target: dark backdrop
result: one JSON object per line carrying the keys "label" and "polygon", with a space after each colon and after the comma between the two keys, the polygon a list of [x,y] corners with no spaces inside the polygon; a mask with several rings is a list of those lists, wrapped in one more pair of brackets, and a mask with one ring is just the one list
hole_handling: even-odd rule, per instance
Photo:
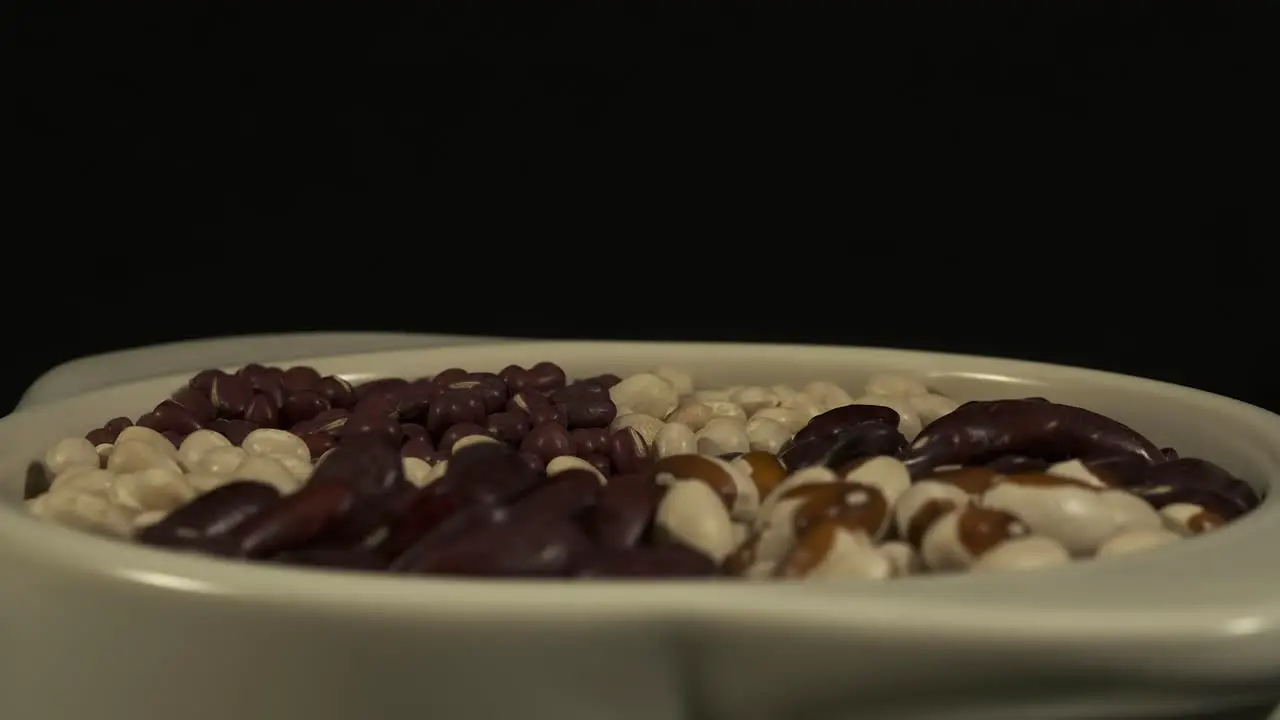
{"label": "dark backdrop", "polygon": [[1267,304],[1274,280],[1261,254],[1275,195],[1263,195],[1270,116],[1263,56],[1266,3],[1102,2],[985,3],[557,2],[494,3],[473,1],[380,4],[31,2],[18,5],[16,115],[7,293],[6,407],[41,370],[75,356],[146,343],[216,334],[314,329],[387,329],[581,337],[702,338],[879,344],[1013,355],[1110,368],[1192,384],[1280,408],[1280,392],[1270,373],[1274,331]]}

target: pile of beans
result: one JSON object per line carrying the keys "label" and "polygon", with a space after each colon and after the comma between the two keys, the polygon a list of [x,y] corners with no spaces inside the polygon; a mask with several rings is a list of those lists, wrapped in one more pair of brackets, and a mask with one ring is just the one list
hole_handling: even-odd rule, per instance
{"label": "pile of beans", "polygon": [[207,369],[135,422],[122,417],[51,447],[27,474],[27,508],[46,520],[161,547],[250,560],[322,567],[446,575],[526,577],[699,577],[881,579],[933,572],[1022,570],[1148,549],[1212,530],[1255,508],[1261,500],[1250,486],[1209,461],[1180,457],[1105,415],[1036,398],[957,403],[907,376],[874,375],[857,398],[833,383],[816,381],[803,386],[696,388],[690,375],[670,366],[622,378],[611,374],[571,381],[554,362],[490,373],[451,368],[427,379],[380,379],[357,386],[307,367],[278,368],[250,365],[234,373]]}

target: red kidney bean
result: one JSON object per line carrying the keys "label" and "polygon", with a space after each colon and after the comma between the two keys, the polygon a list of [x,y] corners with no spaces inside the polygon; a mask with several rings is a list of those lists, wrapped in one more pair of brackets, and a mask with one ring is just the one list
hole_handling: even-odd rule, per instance
{"label": "red kidney bean", "polygon": [[216,416],[216,410],[207,397],[192,387],[186,387],[178,390],[170,397],[173,401],[187,410],[202,424],[213,420]]}
{"label": "red kidney bean", "polygon": [[306,366],[293,366],[283,372],[280,381],[284,389],[289,392],[294,392],[313,389],[320,383],[322,376],[314,368]]}
{"label": "red kidney bean", "polygon": [[1034,473],[1041,473],[1050,466],[1048,462],[1035,458],[1018,455],[1006,455],[995,459],[987,463],[985,467],[995,472],[1003,474]]}
{"label": "red kidney bean", "polygon": [[869,422],[881,423],[897,428],[901,419],[899,414],[891,408],[872,405],[847,405],[830,410],[812,418],[806,426],[796,433],[792,441],[798,443],[813,438],[832,434],[839,430]]}
{"label": "red kidney bean", "polygon": [[194,375],[188,383],[188,386],[200,392],[206,396],[209,396],[213,383],[216,378],[227,375],[225,372],[219,369],[207,369],[201,371]]}
{"label": "red kidney bean", "polygon": [[252,398],[252,390],[247,381],[242,377],[229,375],[215,377],[210,392],[210,399],[220,418],[229,419],[237,419],[242,418]]}
{"label": "red kidney bean", "polygon": [[605,428],[616,418],[617,408],[607,395],[599,397],[581,397],[573,399],[564,404],[567,426],[572,429],[587,428]]}
{"label": "red kidney bean", "polygon": [[650,476],[641,474],[616,475],[603,487],[594,509],[590,513],[586,524],[593,539],[601,546],[611,548],[631,548],[641,542],[649,533],[656,510],[662,495],[662,489]]}
{"label": "red kidney bean", "polygon": [[329,376],[322,379],[314,388],[333,408],[349,409],[355,404],[355,396],[354,389],[345,379],[335,376]]}
{"label": "red kidney bean", "polygon": [[273,506],[249,518],[237,534],[236,554],[243,557],[264,558],[283,551],[301,548],[318,537],[333,524],[343,519],[356,502],[356,494],[348,484],[334,482],[310,483],[294,494],[285,497]]}
{"label": "red kidney bean", "polygon": [[281,405],[281,417],[284,425],[291,426],[314,418],[330,408],[329,401],[320,394],[314,390],[302,390],[297,392],[289,393],[284,399]]}
{"label": "red kidney bean", "polygon": [[248,434],[258,428],[254,423],[243,420],[217,419],[208,424],[208,429],[218,432],[223,435],[234,445],[241,445]]}
{"label": "red kidney bean", "polygon": [[520,445],[520,451],[532,454],[541,460],[544,464],[549,462],[556,457],[573,454],[574,445],[573,441],[567,430],[561,425],[551,422],[544,422],[533,426]]}
{"label": "red kidney bean", "polygon": [[473,435],[482,435],[489,436],[487,429],[475,423],[465,422],[453,425],[441,435],[437,448],[444,451],[451,452],[455,443],[461,438]]}
{"label": "red kidney bean", "polygon": [[332,435],[325,433],[311,433],[300,436],[309,449],[313,461],[319,459],[323,454],[337,445],[337,441]]}
{"label": "red kidney bean", "polygon": [[53,479],[43,463],[37,461],[29,464],[26,472],[23,495],[23,500],[29,500],[38,497],[48,491]]}
{"label": "red kidney bean", "polygon": [[454,542],[459,538],[484,527],[509,522],[510,510],[507,506],[487,505],[478,505],[458,511],[420,534],[405,548],[398,547],[394,534],[390,534],[377,548],[380,555],[393,558],[389,569],[395,572],[411,570],[423,558],[438,552],[439,548]]}
{"label": "red kidney bean", "polygon": [[151,413],[154,417],[160,431],[172,431],[184,434],[188,434],[202,428],[202,422],[189,410],[183,406],[171,400],[164,400]]}
{"label": "red kidney bean", "polygon": [[411,566],[401,565],[402,571],[443,575],[529,577],[553,577],[570,575],[580,563],[589,558],[593,549],[589,540],[573,523],[565,521],[493,524],[459,537],[454,542],[441,545],[432,552],[422,553]]}
{"label": "red kidney bean", "polygon": [[788,470],[794,471],[804,467],[822,465],[832,468],[837,468],[858,458],[882,455],[897,455],[907,443],[896,427],[877,422],[869,422],[844,428],[832,434],[817,436],[801,442],[788,441],[779,454],[779,459]]}
{"label": "red kidney bean", "polygon": [[1224,469],[1211,462],[1195,458],[1182,458],[1150,467],[1142,478],[1142,484],[1135,487],[1127,488],[1129,492],[1139,495],[1156,507],[1160,507],[1177,502],[1187,502],[1202,505],[1229,521],[1257,507],[1261,501],[1256,491],[1247,483],[1233,476]]}
{"label": "red kidney bean", "polygon": [[351,438],[338,447],[316,467],[308,481],[308,485],[325,484],[341,484],[350,488],[360,497],[382,495],[407,482],[404,477],[402,460],[397,446],[387,442],[383,436],[364,435]]}
{"label": "red kidney bean", "polygon": [[527,434],[530,427],[527,416],[522,413],[514,412],[497,412],[488,416],[485,423],[487,434],[502,442],[517,447]]}
{"label": "red kidney bean", "polygon": [[268,484],[252,481],[233,481],[197,497],[188,503],[176,509],[157,523],[147,527],[138,533],[137,539],[144,544],[168,547],[210,548],[210,542],[231,535],[240,529],[248,520],[273,507],[282,500],[279,490]]}
{"label": "red kidney bean", "polygon": [[381,439],[387,443],[399,446],[402,439],[402,432],[398,421],[390,416],[375,414],[363,414],[358,408],[336,434],[339,440],[344,443],[355,437],[369,436]]}
{"label": "red kidney bean", "polygon": [[246,409],[244,419],[260,427],[275,428],[279,426],[279,417],[278,404],[267,395],[263,394],[255,394]]}
{"label": "red kidney bean", "polygon": [[557,474],[519,499],[511,508],[512,520],[576,519],[596,503],[602,488],[599,478],[592,472],[581,469],[570,469]]}
{"label": "red kidney bean", "polygon": [[119,431],[113,431],[104,427],[92,430],[85,435],[86,439],[95,446],[105,444],[114,443],[119,434]]}
{"label": "red kidney bean", "polygon": [[547,394],[565,386],[566,380],[566,375],[563,369],[554,363],[544,361],[536,364],[529,368],[527,375],[529,387],[539,393]]}
{"label": "red kidney bean", "polygon": [[672,543],[660,546],[597,550],[579,571],[578,576],[586,578],[613,578],[617,579],[638,578],[680,578],[711,577],[719,574],[719,568],[714,560],[684,545]]}
{"label": "red kidney bean", "polygon": [[584,428],[571,431],[570,435],[574,443],[574,453],[580,457],[588,454],[599,455],[607,454],[610,432],[605,428]]}
{"label": "red kidney bean", "polygon": [[442,392],[428,410],[425,426],[433,436],[438,437],[448,428],[459,423],[483,423],[486,416],[484,405],[479,396],[471,391],[454,390]]}
{"label": "red kidney bean", "polygon": [[336,435],[351,416],[348,410],[337,408],[333,408],[322,412],[309,420],[294,424],[289,431],[299,436],[315,433],[322,433]]}
{"label": "red kidney bean", "polygon": [[332,569],[376,571],[387,569],[388,563],[382,556],[367,548],[319,547],[287,551],[277,554],[272,560],[279,563],[307,567]]}
{"label": "red kidney bean", "polygon": [[633,428],[623,428],[611,434],[607,445],[609,457],[614,468],[621,473],[634,473],[642,471],[650,465],[652,460],[648,446],[641,435]]}
{"label": "red kidney bean", "polygon": [[1150,465],[1165,460],[1158,448],[1142,435],[1113,419],[1082,408],[1054,403],[1028,400],[998,400],[967,403],[932,423],[918,435],[905,455],[904,460],[915,476],[942,465],[976,465],[999,455],[1018,454],[1054,461],[1072,458],[1083,460],[1132,454]]}

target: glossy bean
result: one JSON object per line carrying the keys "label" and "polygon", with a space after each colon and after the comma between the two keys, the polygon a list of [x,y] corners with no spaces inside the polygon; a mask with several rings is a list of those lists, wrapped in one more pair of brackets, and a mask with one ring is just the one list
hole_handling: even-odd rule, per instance
{"label": "glossy bean", "polygon": [[281,492],[272,485],[253,481],[234,481],[218,487],[194,499],[170,513],[162,520],[143,529],[136,538],[144,544],[168,547],[207,547],[209,542],[232,535],[244,526],[247,521],[277,505],[281,500]]}
{"label": "glossy bean", "polygon": [[357,501],[357,494],[348,484],[336,482],[326,482],[317,484],[309,484],[296,493],[285,497],[276,504],[249,518],[237,532],[236,554],[243,557],[263,558],[288,550],[298,549],[321,536],[323,532],[346,515]]}
{"label": "glossy bean", "polygon": [[442,545],[432,552],[422,554],[411,567],[400,566],[401,571],[442,575],[528,577],[553,577],[571,575],[591,554],[593,549],[589,539],[573,523],[566,521],[516,522],[490,525],[458,538],[455,542]]}
{"label": "glossy bean", "polygon": [[835,433],[840,430],[870,422],[897,428],[900,421],[900,415],[892,408],[875,405],[860,405],[852,404],[835,408],[816,416],[801,430],[794,436],[794,441],[798,442]]}
{"label": "glossy bean", "polygon": [[594,509],[589,513],[586,524],[594,540],[602,547],[619,548],[631,548],[642,542],[650,533],[655,513],[662,496],[662,489],[646,473],[614,476],[601,491]]}

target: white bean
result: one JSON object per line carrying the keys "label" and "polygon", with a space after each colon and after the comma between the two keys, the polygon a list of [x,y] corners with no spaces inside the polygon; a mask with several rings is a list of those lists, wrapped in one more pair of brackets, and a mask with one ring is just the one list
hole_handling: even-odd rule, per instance
{"label": "white bean", "polygon": [[1094,489],[1073,484],[1053,485],[1027,485],[1007,481],[998,483],[983,494],[981,502],[984,507],[1007,511],[1025,520],[1034,533],[1057,540],[1074,556],[1092,555],[1107,540],[1125,531],[1143,529],[1158,529],[1163,526],[1160,517],[1144,500],[1123,491]]}
{"label": "white bean", "polygon": [[[180,473],[181,469],[172,455],[157,449],[153,444],[139,440],[128,440],[121,442],[117,442],[108,460],[107,469],[118,474],[133,472],[154,468],[164,468]],[[167,445],[168,440],[161,437]],[[171,450],[173,445],[169,444]]]}
{"label": "white bean", "polygon": [[655,417],[641,413],[630,413],[616,417],[610,427],[611,432],[629,428],[635,429],[643,440],[647,448],[651,448],[657,435],[666,423]]}
{"label": "white bean", "polygon": [[177,450],[170,441],[160,433],[150,428],[135,425],[125,428],[119,435],[115,441],[116,446],[131,442],[139,442],[149,445],[154,449],[167,456],[176,458]]}
{"label": "white bean", "polygon": [[66,470],[54,478],[49,487],[49,492],[74,492],[104,495],[108,494],[116,476],[113,472],[103,469],[80,466],[76,466]]}
{"label": "white bean", "polygon": [[762,419],[774,421],[782,425],[793,435],[803,429],[810,419],[803,412],[791,407],[764,408],[752,415],[752,419]]}
{"label": "white bean", "polygon": [[724,417],[717,417],[708,422],[696,435],[698,453],[706,455],[721,455],[729,453],[744,453],[750,451],[750,442],[744,425],[736,419]]}
{"label": "white bean", "polygon": [[902,397],[923,396],[929,394],[929,390],[921,380],[905,375],[889,373],[873,374],[864,387],[863,392],[868,395],[876,395]]}
{"label": "white bean", "polygon": [[133,530],[132,520],[135,513],[125,508],[120,507],[101,495],[72,491],[68,492],[48,492],[27,503],[27,507],[34,515],[58,524],[96,533],[119,537],[129,536]]}
{"label": "white bean", "polygon": [[816,400],[826,410],[853,404],[852,396],[842,388],[835,384],[827,381],[814,381],[805,385],[802,392]]}
{"label": "white bean", "polygon": [[302,485],[283,464],[270,456],[258,455],[250,455],[234,472],[236,479],[251,480],[261,482],[275,486],[283,493],[287,494],[295,491]]}
{"label": "white bean", "polygon": [[113,483],[109,496],[112,501],[120,506],[138,511],[169,511],[193,499],[198,492],[184,478],[180,472],[162,468],[152,468],[146,470],[118,475]]}
{"label": "white bean", "polygon": [[679,480],[670,485],[657,509],[654,522],[656,527],[670,537],[720,562],[733,550],[735,534],[732,520],[719,495],[707,484],[698,480]]}
{"label": "white bean", "polygon": [[83,437],[67,437],[54,444],[44,455],[43,462],[47,470],[51,475],[56,476],[73,467],[85,467],[97,469],[101,467],[100,457],[93,444]]}
{"label": "white bean", "polygon": [[557,456],[547,463],[544,474],[549,478],[571,469],[577,469],[589,471],[596,476],[602,486],[608,483],[603,474],[593,465],[588,461],[575,456]]}
{"label": "white bean", "polygon": [[758,386],[747,386],[731,394],[730,401],[736,404],[748,417],[761,410],[768,408],[778,407],[781,401],[775,392],[769,389]]}
{"label": "white bean", "polygon": [[923,562],[915,548],[908,543],[900,541],[887,541],[878,547],[879,554],[887,560],[892,567],[894,576],[903,577],[918,574],[925,569]]}
{"label": "white bean", "polygon": [[309,463],[311,459],[310,451],[304,441],[296,435],[284,430],[269,428],[260,428],[249,433],[241,444],[242,448],[251,454],[277,457],[292,456]]}
{"label": "white bean", "polygon": [[1063,546],[1055,540],[1042,536],[1033,535],[1005,541],[985,554],[969,568],[970,572],[998,572],[1032,570],[1062,565],[1071,562],[1071,556]]}
{"label": "white bean", "polygon": [[690,401],[682,404],[666,418],[666,422],[681,424],[693,431],[699,430],[711,419],[715,416],[710,406],[702,402]]}
{"label": "white bean", "polygon": [[653,444],[654,450],[659,459],[676,455],[693,454],[697,452],[697,439],[695,433],[690,427],[678,422],[668,422],[656,435]]}
{"label": "white bean", "polygon": [[694,389],[694,380],[691,374],[677,367],[670,365],[662,365],[655,369],[653,374],[667,382],[677,395],[686,395],[692,393]]}
{"label": "white bean", "polygon": [[1100,557],[1129,554],[1151,550],[1177,541],[1182,537],[1171,530],[1162,529],[1142,529],[1126,531],[1116,535],[1108,540],[1099,547],[1096,554]]}
{"label": "white bean", "polygon": [[230,474],[218,474],[201,471],[190,472],[183,476],[185,481],[199,494],[204,494],[229,483],[234,479]]}
{"label": "white bean", "polygon": [[794,434],[785,426],[781,422],[757,415],[748,421],[745,427],[751,450],[767,452],[776,455]]}
{"label": "white bean", "polygon": [[907,402],[918,416],[922,426],[926,426],[940,418],[951,413],[959,407],[959,403],[947,397],[933,394],[907,396]]}
{"label": "white bean", "polygon": [[224,435],[211,430],[201,429],[193,432],[184,439],[178,449],[177,457],[182,467],[189,471],[196,468],[201,458],[209,451],[221,447],[231,447],[231,443]]}
{"label": "white bean", "polygon": [[431,465],[426,461],[417,457],[405,457],[403,460],[403,467],[406,478],[409,482],[418,487],[423,487],[427,485],[431,476]]}
{"label": "white bean", "polygon": [[249,457],[249,453],[242,448],[230,445],[223,447],[215,447],[204,453],[196,464],[194,470],[217,475],[232,475]]}
{"label": "white bean", "polygon": [[656,375],[648,373],[640,373],[624,379],[610,389],[610,397],[617,407],[619,413],[638,413],[657,418],[664,418],[677,406],[679,395],[667,381]]}

